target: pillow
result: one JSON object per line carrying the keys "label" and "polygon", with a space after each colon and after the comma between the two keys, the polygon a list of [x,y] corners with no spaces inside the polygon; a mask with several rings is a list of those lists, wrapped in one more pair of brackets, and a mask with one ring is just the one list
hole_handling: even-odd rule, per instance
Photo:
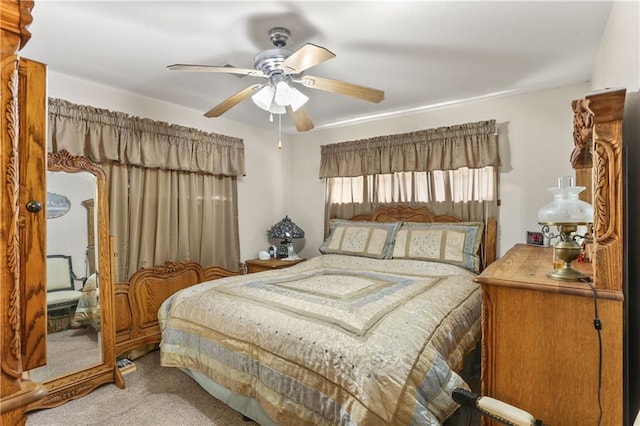
{"label": "pillow", "polygon": [[87,291],[96,290],[97,286],[97,277],[96,273],[94,273],[87,278],[83,286],[82,291]]}
{"label": "pillow", "polygon": [[383,259],[389,257],[396,234],[401,225],[400,222],[379,223],[377,222],[353,221],[334,219],[330,223],[331,232],[330,235],[320,248],[320,252],[324,254],[344,254]]}
{"label": "pillow", "polygon": [[414,223],[404,222],[397,234],[392,255],[393,259],[412,259],[433,261],[457,265],[476,273],[480,271],[480,260],[478,253],[483,231],[483,222],[422,223]]}

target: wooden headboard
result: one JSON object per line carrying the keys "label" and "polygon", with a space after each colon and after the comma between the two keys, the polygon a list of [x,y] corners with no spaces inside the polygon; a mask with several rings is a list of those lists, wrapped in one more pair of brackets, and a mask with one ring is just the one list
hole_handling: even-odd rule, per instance
{"label": "wooden headboard", "polygon": [[[434,215],[427,207],[413,207],[398,205],[397,206],[381,207],[375,210],[370,214],[362,214],[354,216],[349,220],[360,221],[389,222],[395,222],[399,221],[410,222],[430,223],[435,222],[464,222],[461,218],[450,215]],[[480,248],[481,268],[483,269],[497,259],[497,223],[494,218],[490,218],[485,224],[485,228],[482,241]]]}
{"label": "wooden headboard", "polygon": [[133,275],[128,283],[116,283],[115,297],[116,313],[116,356],[140,346],[160,343],[161,335],[157,315],[160,305],[169,297],[178,291],[199,283],[243,273],[243,268],[241,264],[236,272],[217,267],[204,268],[197,263],[190,261],[178,263],[166,262],[164,265],[141,269]]}

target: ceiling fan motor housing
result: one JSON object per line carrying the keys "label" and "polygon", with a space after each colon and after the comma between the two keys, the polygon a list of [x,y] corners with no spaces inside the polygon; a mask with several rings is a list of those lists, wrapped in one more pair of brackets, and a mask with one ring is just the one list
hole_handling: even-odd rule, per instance
{"label": "ceiling fan motor housing", "polygon": [[254,60],[254,68],[259,70],[271,78],[276,74],[286,74],[282,63],[295,52],[285,48],[290,38],[290,31],[282,27],[276,27],[269,30],[269,39],[276,48],[262,51],[255,55]]}
{"label": "ceiling fan motor housing", "polygon": [[254,60],[254,67],[270,77],[274,73],[283,73],[284,71],[282,64],[293,52],[292,50],[281,48],[271,49],[262,51],[255,55]]}

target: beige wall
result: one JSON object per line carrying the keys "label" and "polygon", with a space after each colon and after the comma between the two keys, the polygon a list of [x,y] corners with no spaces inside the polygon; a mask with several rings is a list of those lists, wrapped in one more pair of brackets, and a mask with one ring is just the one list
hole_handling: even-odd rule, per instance
{"label": "beige wall", "polygon": [[591,90],[599,90],[607,88],[626,88],[629,92],[640,91],[640,1],[613,1],[611,7],[610,15],[602,39],[592,74],[591,85]]}

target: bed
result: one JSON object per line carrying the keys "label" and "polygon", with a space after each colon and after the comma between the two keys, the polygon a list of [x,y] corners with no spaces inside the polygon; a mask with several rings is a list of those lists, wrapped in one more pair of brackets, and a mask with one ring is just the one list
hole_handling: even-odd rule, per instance
{"label": "bed", "polygon": [[[456,387],[469,388],[459,374],[465,357],[481,338],[481,292],[473,278],[496,250],[487,248],[488,243],[495,242],[495,224],[463,222],[449,216],[436,218],[427,209],[402,208],[386,209],[348,221],[332,221],[330,236],[321,248],[321,255],[286,269],[226,278],[197,285],[176,293],[162,304],[158,314],[162,333],[161,362],[163,366],[180,368],[215,397],[262,425],[337,424],[351,425],[406,424],[439,425],[457,409],[450,392]],[[433,236],[439,236],[439,249],[434,251]]]}

